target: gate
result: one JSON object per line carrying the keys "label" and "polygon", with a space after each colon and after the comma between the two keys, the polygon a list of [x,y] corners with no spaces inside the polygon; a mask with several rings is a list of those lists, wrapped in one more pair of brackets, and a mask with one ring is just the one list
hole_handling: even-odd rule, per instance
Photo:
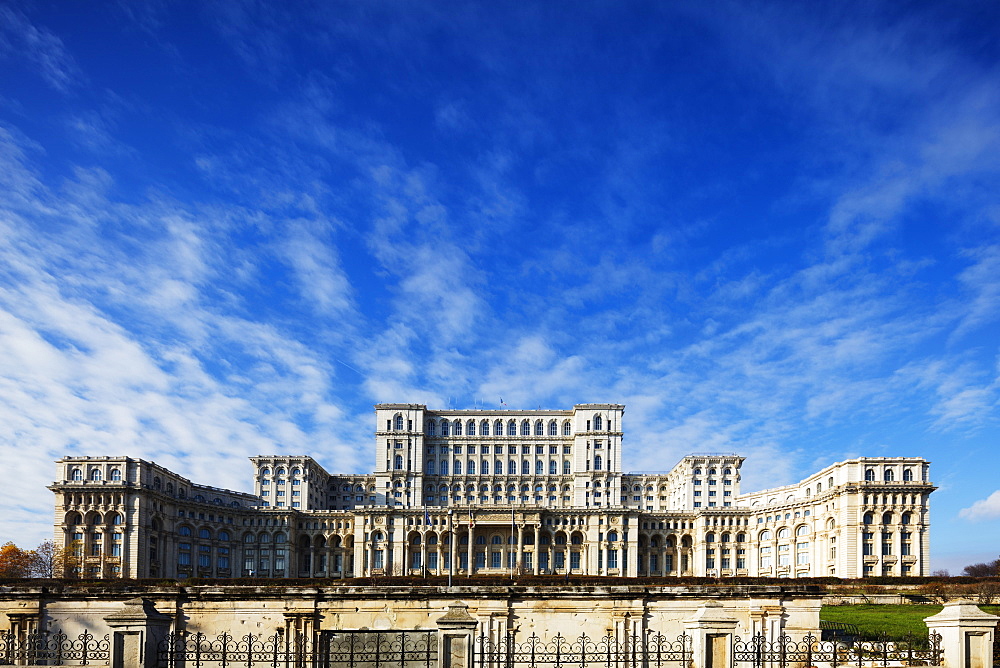
{"label": "gate", "polygon": [[34,632],[21,636],[9,631],[0,632],[0,664],[5,665],[108,665],[110,658],[110,636],[96,637],[87,630],[73,638],[61,632]]}
{"label": "gate", "polygon": [[202,633],[186,634],[171,634],[160,644],[158,659],[160,668],[227,668],[260,666],[306,668],[436,668],[438,659],[438,639],[436,631],[410,631],[329,630],[320,631],[316,640],[305,634],[287,635],[279,631],[269,636],[254,634],[235,636],[225,632],[213,637]]}
{"label": "gate", "polygon": [[660,668],[673,664],[685,668],[691,659],[691,637],[683,634],[673,639],[661,634],[632,635],[619,638],[612,635],[592,638],[584,634],[572,640],[559,634],[547,641],[533,634],[523,642],[517,642],[511,632],[496,640],[483,633],[476,639],[475,658],[476,668]]}
{"label": "gate", "polygon": [[734,664],[750,664],[755,668],[785,668],[790,665],[814,666],[827,663],[831,668],[857,666],[937,666],[942,665],[943,653],[940,645],[941,635],[931,633],[927,638],[909,637],[902,639],[859,640],[855,638],[845,642],[820,640],[812,635],[807,635],[800,641],[795,641],[785,635],[772,642],[759,634],[743,642],[737,635],[734,639]]}

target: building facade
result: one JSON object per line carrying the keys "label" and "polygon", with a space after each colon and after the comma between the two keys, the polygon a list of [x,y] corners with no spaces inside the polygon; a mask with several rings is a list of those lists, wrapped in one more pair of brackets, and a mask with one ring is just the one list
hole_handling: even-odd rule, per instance
{"label": "building facade", "polygon": [[455,575],[525,573],[623,576],[814,577],[911,576],[929,575],[929,462],[921,458],[857,458],[834,464],[793,485],[745,494],[740,493],[742,457],[735,454],[687,455],[668,472],[625,473],[621,470],[624,405],[582,403],[568,410],[431,410],[420,404],[376,404],[375,465],[372,474],[330,474],[310,456],[251,457],[255,472],[253,494],[197,484],[156,464],[130,457],[67,457],[58,461],[59,479],[48,488],[55,493],[55,539],[71,553],[70,568],[84,577],[349,577],[414,574]]}

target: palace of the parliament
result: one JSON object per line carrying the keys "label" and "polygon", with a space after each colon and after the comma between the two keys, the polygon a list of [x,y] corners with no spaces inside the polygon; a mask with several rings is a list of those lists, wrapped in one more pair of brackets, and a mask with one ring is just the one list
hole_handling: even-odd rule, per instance
{"label": "palace of the parliament", "polygon": [[433,410],[418,404],[375,405],[374,473],[332,475],[309,456],[260,456],[251,458],[255,470],[254,493],[232,491],[195,483],[152,462],[126,457],[66,457],[58,461],[58,480],[54,482],[56,543],[73,555],[70,568],[82,577],[209,577],[338,578],[385,575],[576,574],[619,576],[736,576],[809,577],[916,576],[929,574],[929,463],[921,458],[857,458],[833,464],[792,485],[745,494],[740,492],[742,457],[735,454],[689,454],[666,473],[625,473],[621,470],[624,405],[583,403],[566,410]]}

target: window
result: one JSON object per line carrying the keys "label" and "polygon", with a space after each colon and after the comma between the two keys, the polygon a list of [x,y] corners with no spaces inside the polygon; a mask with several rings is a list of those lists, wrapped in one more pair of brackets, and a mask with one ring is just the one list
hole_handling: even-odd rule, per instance
{"label": "window", "polygon": [[565,421],[563,425],[563,434],[564,436],[568,436],[572,435],[571,428],[571,424],[569,421]]}
{"label": "window", "polygon": [[122,481],[121,470],[119,469],[115,468],[111,470],[111,480],[117,482]]}
{"label": "window", "polygon": [[462,424],[460,421],[456,421],[453,426],[453,430],[455,435],[462,435]]}
{"label": "window", "polygon": [[514,420],[510,420],[508,423],[508,431],[507,429],[508,436],[517,436],[517,429],[516,424]]}
{"label": "window", "polygon": [[102,481],[102,476],[101,471],[98,469],[94,469],[90,471],[90,481]]}
{"label": "window", "polygon": [[557,474],[557,464],[554,460],[549,462],[549,475],[553,475]]}
{"label": "window", "polygon": [[602,470],[602,458],[599,454],[594,457],[594,471],[598,471]]}
{"label": "window", "polygon": [[865,482],[873,482],[875,479],[875,471],[872,469],[866,469],[864,476]]}
{"label": "window", "polygon": [[73,469],[70,476],[72,481],[82,481],[83,477],[82,471],[79,469]]}
{"label": "window", "polygon": [[913,474],[912,469],[907,468],[903,470],[903,481],[913,481]]}
{"label": "window", "polygon": [[602,430],[602,417],[599,415],[595,415],[593,422],[593,429],[596,431]]}
{"label": "window", "polygon": [[399,470],[403,469],[403,459],[402,455],[395,455],[394,460],[394,469]]}
{"label": "window", "polygon": [[894,479],[894,472],[892,468],[888,468],[884,470],[883,478],[885,482],[892,482]]}
{"label": "window", "polygon": [[402,415],[398,414],[395,417],[395,430],[403,430],[403,419]]}
{"label": "window", "polygon": [[549,422],[548,433],[549,436],[558,436],[558,427],[556,422],[557,421],[553,420]]}
{"label": "window", "polygon": [[435,422],[429,421],[427,424],[427,435],[432,436],[436,435],[436,427]]}

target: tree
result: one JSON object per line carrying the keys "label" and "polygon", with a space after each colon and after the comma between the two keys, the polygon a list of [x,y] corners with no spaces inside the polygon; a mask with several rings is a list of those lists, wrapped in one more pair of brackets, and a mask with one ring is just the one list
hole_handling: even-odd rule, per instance
{"label": "tree", "polygon": [[57,549],[52,540],[45,540],[32,552],[31,569],[31,576],[41,578],[50,578],[57,577],[60,573],[63,550]]}
{"label": "tree", "polygon": [[966,576],[975,577],[991,577],[1000,576],[1000,558],[991,562],[972,564],[965,567],[962,574]]}
{"label": "tree", "polygon": [[23,578],[30,577],[33,557],[32,552],[23,550],[15,545],[13,542],[8,542],[0,547],[0,578]]}

